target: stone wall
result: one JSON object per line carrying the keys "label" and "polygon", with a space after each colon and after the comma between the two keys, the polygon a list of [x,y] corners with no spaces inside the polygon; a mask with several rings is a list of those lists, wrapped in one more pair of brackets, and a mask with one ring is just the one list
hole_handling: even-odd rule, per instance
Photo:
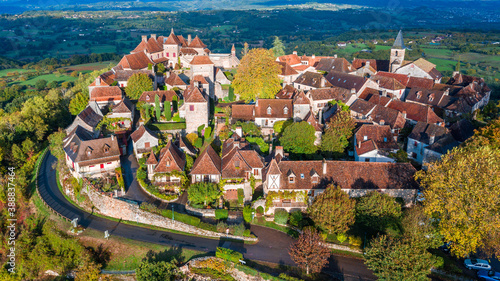
{"label": "stone wall", "polygon": [[131,221],[135,222],[179,231],[207,237],[218,238],[224,237],[234,239],[250,241],[258,241],[258,238],[253,238],[230,235],[215,232],[201,229],[195,227],[178,221],[172,220],[156,214],[150,213],[140,209],[138,205],[133,204],[106,196],[104,196],[95,190],[89,187],[88,194],[95,207],[94,210],[103,215],[127,221]]}
{"label": "stone wall", "polygon": [[189,206],[189,204],[186,204],[185,208],[187,213],[191,215],[203,217],[215,217],[215,209],[200,209]]}

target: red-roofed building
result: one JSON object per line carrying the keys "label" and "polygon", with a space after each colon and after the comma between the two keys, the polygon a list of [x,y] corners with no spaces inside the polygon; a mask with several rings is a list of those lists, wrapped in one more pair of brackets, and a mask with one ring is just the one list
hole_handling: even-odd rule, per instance
{"label": "red-roofed building", "polygon": [[157,185],[165,186],[167,188],[172,189],[178,192],[181,186],[181,177],[178,173],[183,173],[186,163],[186,156],[170,139],[166,146],[161,149],[158,158],[152,151],[146,163],[149,179]]}
{"label": "red-roofed building", "polygon": [[113,105],[119,103],[122,99],[122,95],[123,97],[122,91],[119,87],[115,86],[105,86],[103,87],[97,86],[91,88],[93,89],[89,92],[90,97],[89,100],[90,102],[95,101],[101,108],[107,105]]}
{"label": "red-roofed building", "polygon": [[199,85],[196,81],[194,84],[187,87],[183,94],[184,96],[184,103],[179,109],[179,113],[180,117],[186,119],[186,133],[197,132],[198,127],[202,125],[208,126],[209,110],[209,103],[208,98],[204,92],[203,88],[199,89]]}
{"label": "red-roofed building", "polygon": [[359,128],[357,129],[354,136],[355,152],[355,161],[368,162],[395,162],[395,159],[389,157],[389,153],[395,153],[399,148],[391,131],[391,127],[387,125],[364,124]]}

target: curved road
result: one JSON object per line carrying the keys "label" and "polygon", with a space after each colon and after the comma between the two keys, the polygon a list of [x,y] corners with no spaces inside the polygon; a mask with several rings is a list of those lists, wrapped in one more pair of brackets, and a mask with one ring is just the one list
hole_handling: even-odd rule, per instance
{"label": "curved road", "polygon": [[[83,211],[70,203],[59,190],[56,180],[56,172],[51,166],[57,159],[48,152],[41,165],[39,175],[37,179],[39,191],[42,198],[50,207],[63,216],[72,219],[77,218],[80,225],[101,231],[108,230],[110,234],[141,241],[207,252],[214,252],[217,246],[224,246],[243,253],[245,258],[249,259],[288,265],[295,265],[288,254],[289,245],[293,240],[287,235],[281,232],[266,228],[252,226],[251,230],[259,238],[259,242],[253,245],[246,245],[242,243],[223,241],[179,234],[134,226],[98,217],[90,213]],[[375,280],[376,278],[361,260],[338,256],[332,256],[328,266],[324,272],[337,277],[343,276],[343,280]]]}

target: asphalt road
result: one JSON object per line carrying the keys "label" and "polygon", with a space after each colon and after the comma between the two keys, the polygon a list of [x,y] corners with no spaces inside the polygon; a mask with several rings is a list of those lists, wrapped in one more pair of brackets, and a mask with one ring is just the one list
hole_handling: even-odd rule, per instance
{"label": "asphalt road", "polygon": [[[216,247],[221,246],[227,247],[240,252],[248,259],[290,265],[295,265],[288,254],[288,249],[293,239],[281,232],[258,226],[252,226],[251,231],[259,238],[259,242],[253,245],[246,245],[242,243],[230,242],[185,235],[134,226],[102,218],[81,210],[68,202],[58,188],[56,181],[56,174],[52,166],[56,159],[49,152],[42,162],[40,172],[37,179],[39,191],[43,200],[58,213],[70,219],[79,218],[78,223],[84,227],[88,227],[103,232],[108,229],[110,235],[115,235],[135,240],[208,252],[215,252]],[[336,276],[343,276],[344,280],[377,280],[371,271],[367,269],[362,260],[339,256],[332,256],[329,263],[323,272]]]}

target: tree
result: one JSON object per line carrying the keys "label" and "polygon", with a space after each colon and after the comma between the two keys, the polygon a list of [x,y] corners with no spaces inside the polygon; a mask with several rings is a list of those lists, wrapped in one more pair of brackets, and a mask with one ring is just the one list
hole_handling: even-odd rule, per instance
{"label": "tree", "polygon": [[136,271],[136,277],[138,281],[172,281],[176,280],[177,275],[179,275],[179,271],[175,263],[176,261],[174,260],[170,262],[163,261],[157,262],[151,262],[145,259],[139,266]]}
{"label": "tree", "polygon": [[242,59],[232,84],[235,93],[239,95],[240,99],[247,101],[255,100],[257,98],[274,98],[276,94],[281,88],[281,82],[278,76],[281,72],[281,68],[276,62],[272,51],[270,50],[260,48],[250,50]]}
{"label": "tree", "polygon": [[393,238],[383,235],[376,238],[372,241],[367,249],[364,257],[367,267],[372,270],[379,280],[401,280],[405,281],[422,280],[430,280],[427,276],[430,272],[431,267],[435,264],[432,254],[427,251],[427,247],[421,243],[426,239],[424,238],[406,236],[402,238]]}
{"label": "tree", "polygon": [[188,198],[191,203],[198,204],[203,204],[204,207],[211,203],[220,198],[222,194],[221,190],[217,185],[213,183],[200,182],[194,184],[189,187],[188,192]]}
{"label": "tree", "polygon": [[157,67],[157,73],[161,74],[165,73],[165,69],[166,70],[164,65],[161,63],[160,63],[156,65]]}
{"label": "tree", "polygon": [[49,89],[54,89],[58,87],[58,85],[57,81],[52,81],[48,83],[47,86]]}
{"label": "tree", "polygon": [[455,71],[460,72],[460,68],[461,62],[459,61],[458,60],[455,67]]}
{"label": "tree", "polygon": [[167,121],[170,121],[172,118],[171,110],[171,106],[170,101],[169,102],[168,100],[164,102],[164,114]]}
{"label": "tree", "polygon": [[63,149],[63,141],[66,136],[66,132],[61,129],[57,130],[59,131],[53,133],[48,137],[49,143],[49,147],[51,154],[60,160],[63,159],[65,155]]}
{"label": "tree", "polygon": [[137,73],[132,75],[129,79],[127,83],[127,86],[125,90],[127,97],[128,97],[133,100],[137,100],[142,94],[143,92],[148,91],[152,91],[153,87],[152,82],[148,75],[144,73]]}
{"label": "tree", "polygon": [[44,89],[47,85],[47,81],[43,79],[42,79],[35,81],[35,88],[40,91]]}
{"label": "tree", "polygon": [[274,123],[273,128],[275,133],[279,135],[284,131],[285,128],[292,124],[293,124],[293,120],[282,120]]}
{"label": "tree", "polygon": [[328,263],[328,258],[331,256],[330,249],[323,245],[323,242],[318,232],[317,231],[306,228],[301,234],[296,242],[292,244],[291,248],[289,249],[289,253],[293,261],[302,269],[306,269],[306,274],[320,272],[323,267]]}
{"label": "tree", "polygon": [[158,95],[155,95],[155,112],[156,120],[159,121],[161,120],[161,111],[159,97]]}
{"label": "tree", "polygon": [[342,191],[339,186],[330,185],[322,194],[316,197],[312,205],[309,207],[307,211],[310,217],[315,223],[315,225],[330,233],[346,233],[351,225],[355,222],[356,213],[355,204],[355,200],[350,198],[348,194]]}
{"label": "tree", "polygon": [[285,47],[283,43],[279,38],[278,36],[275,36],[275,38],[273,42],[273,47],[270,49],[272,50],[275,57],[277,57],[284,56],[285,54],[285,50],[284,52]]}
{"label": "tree", "polygon": [[252,220],[252,214],[254,213],[254,209],[249,205],[246,205],[243,210],[243,217],[245,221],[245,222],[250,223]]}
{"label": "tree", "polygon": [[247,55],[249,50],[249,46],[247,42],[245,42],[244,45],[244,47],[242,51],[242,55],[245,56]]}
{"label": "tree", "polygon": [[440,161],[429,164],[427,172],[422,171],[417,173],[416,177],[421,183],[424,188],[424,210],[426,214],[435,218],[438,222],[439,231],[446,241],[452,241],[450,252],[459,257],[463,257],[475,252],[481,247],[492,250],[491,244],[496,245],[497,253],[500,249],[499,240],[494,241],[490,239],[500,237],[500,217],[498,213],[500,205],[500,150],[489,146],[476,146],[484,137],[480,136],[477,140],[472,140],[464,147],[456,149],[442,157]]}
{"label": "tree", "polygon": [[321,150],[329,152],[334,154],[339,155],[343,154],[345,149],[349,144],[349,139],[352,137],[355,126],[355,122],[350,115],[350,113],[342,110],[338,112],[327,124],[327,128],[322,138],[321,145]]}
{"label": "tree", "polygon": [[289,126],[285,129],[281,138],[279,139],[285,150],[292,153],[301,154],[313,154],[317,149],[314,144],[315,138],[316,140],[314,127],[307,122],[304,121],[300,122],[296,122]]}
{"label": "tree", "polygon": [[87,107],[89,101],[89,97],[87,94],[81,93],[77,93],[71,100],[69,106],[69,110],[72,115],[77,115],[83,110]]}
{"label": "tree", "polygon": [[274,221],[279,224],[285,224],[288,222],[289,214],[285,209],[276,209],[274,213]]}
{"label": "tree", "polygon": [[99,281],[101,277],[102,277],[100,273],[101,265],[97,264],[93,262],[86,262],[77,272],[75,277],[75,281]]}
{"label": "tree", "polygon": [[356,206],[356,221],[376,232],[381,231],[385,231],[388,226],[392,226],[399,221],[401,214],[401,205],[395,201],[395,199],[386,194],[383,194],[376,191],[373,191],[360,198]]}

